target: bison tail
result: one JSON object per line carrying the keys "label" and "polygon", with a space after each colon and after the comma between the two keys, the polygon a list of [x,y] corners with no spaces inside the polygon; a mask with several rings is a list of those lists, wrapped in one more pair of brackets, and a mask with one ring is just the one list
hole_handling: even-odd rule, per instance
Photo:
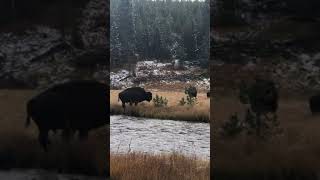
{"label": "bison tail", "polygon": [[30,124],[30,120],[31,118],[28,113],[26,120],[25,127],[28,127]]}

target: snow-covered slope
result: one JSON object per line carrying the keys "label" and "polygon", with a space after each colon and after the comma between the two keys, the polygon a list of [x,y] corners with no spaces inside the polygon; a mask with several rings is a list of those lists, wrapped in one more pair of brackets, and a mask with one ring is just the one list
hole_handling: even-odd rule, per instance
{"label": "snow-covered slope", "polygon": [[111,88],[117,89],[121,89],[130,87],[135,86],[142,86],[148,85],[152,86],[153,84],[159,86],[159,85],[190,84],[195,85],[198,89],[207,90],[210,88],[210,79],[202,75],[206,70],[187,62],[183,65],[181,69],[175,69],[172,63],[162,63],[154,60],[152,61],[138,61],[134,69],[134,72],[130,72],[127,70],[120,70],[116,72],[111,72],[110,75],[111,84]]}

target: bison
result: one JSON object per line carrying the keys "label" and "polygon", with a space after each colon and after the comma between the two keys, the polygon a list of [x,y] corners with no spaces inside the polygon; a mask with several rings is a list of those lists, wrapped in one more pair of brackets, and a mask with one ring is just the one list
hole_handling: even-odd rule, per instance
{"label": "bison", "polygon": [[312,114],[314,115],[320,112],[320,95],[315,95],[311,97],[310,96],[309,102],[309,106]]}
{"label": "bison", "polygon": [[130,107],[133,103],[136,105],[140,102],[145,101],[145,100],[149,102],[152,100],[152,93],[150,92],[146,92],[143,88],[139,87],[131,87],[133,88],[129,88],[119,93],[118,97],[118,101],[121,100],[123,109],[125,109],[125,103],[129,103],[130,105]]}
{"label": "bison", "polygon": [[249,89],[249,102],[253,111],[256,113],[260,114],[271,113],[276,113],[278,106],[278,91],[274,82],[273,81],[257,78],[256,77],[256,82]]}
{"label": "bison", "polygon": [[208,91],[207,94],[207,98],[210,98],[210,91]]}
{"label": "bison", "polygon": [[107,85],[99,82],[86,80],[81,81],[72,81],[56,85],[37,95],[27,102],[27,115],[26,126],[30,125],[30,120],[33,119],[39,130],[39,143],[41,144],[45,151],[47,151],[47,146],[50,142],[48,136],[48,132],[51,130],[55,131],[61,128],[67,137],[72,132],[79,131],[79,135],[81,139],[87,138],[89,130],[100,127],[108,123],[109,109],[109,89]]}
{"label": "bison", "polygon": [[197,97],[197,91],[196,87],[192,86],[188,86],[190,87],[186,87],[185,90],[185,94],[186,94],[191,97]]}

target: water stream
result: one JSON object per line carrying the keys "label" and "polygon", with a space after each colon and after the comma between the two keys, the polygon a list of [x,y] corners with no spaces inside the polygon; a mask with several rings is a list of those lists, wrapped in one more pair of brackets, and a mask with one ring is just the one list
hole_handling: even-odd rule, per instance
{"label": "water stream", "polygon": [[131,117],[127,116],[111,116],[110,130],[111,134],[111,143],[110,141],[111,152],[118,153],[125,153],[134,151],[138,152],[155,153],[163,153],[178,152],[185,155],[196,156],[199,158],[210,160],[210,129],[208,123],[194,123],[182,121],[164,120]]}

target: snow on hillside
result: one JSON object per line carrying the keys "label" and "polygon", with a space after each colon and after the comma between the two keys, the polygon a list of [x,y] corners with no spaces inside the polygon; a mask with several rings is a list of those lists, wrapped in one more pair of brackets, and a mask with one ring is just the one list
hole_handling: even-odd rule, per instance
{"label": "snow on hillside", "polygon": [[210,79],[202,76],[205,70],[189,62],[184,63],[180,69],[175,69],[172,63],[162,63],[155,60],[153,61],[139,61],[136,65],[133,73],[123,69],[116,72],[111,72],[110,75],[111,84],[111,88],[116,89],[122,89],[134,86],[143,86],[147,84],[153,84],[160,85],[158,84],[167,85],[172,85],[180,83],[191,84],[195,85],[198,89],[208,90],[210,87]]}

